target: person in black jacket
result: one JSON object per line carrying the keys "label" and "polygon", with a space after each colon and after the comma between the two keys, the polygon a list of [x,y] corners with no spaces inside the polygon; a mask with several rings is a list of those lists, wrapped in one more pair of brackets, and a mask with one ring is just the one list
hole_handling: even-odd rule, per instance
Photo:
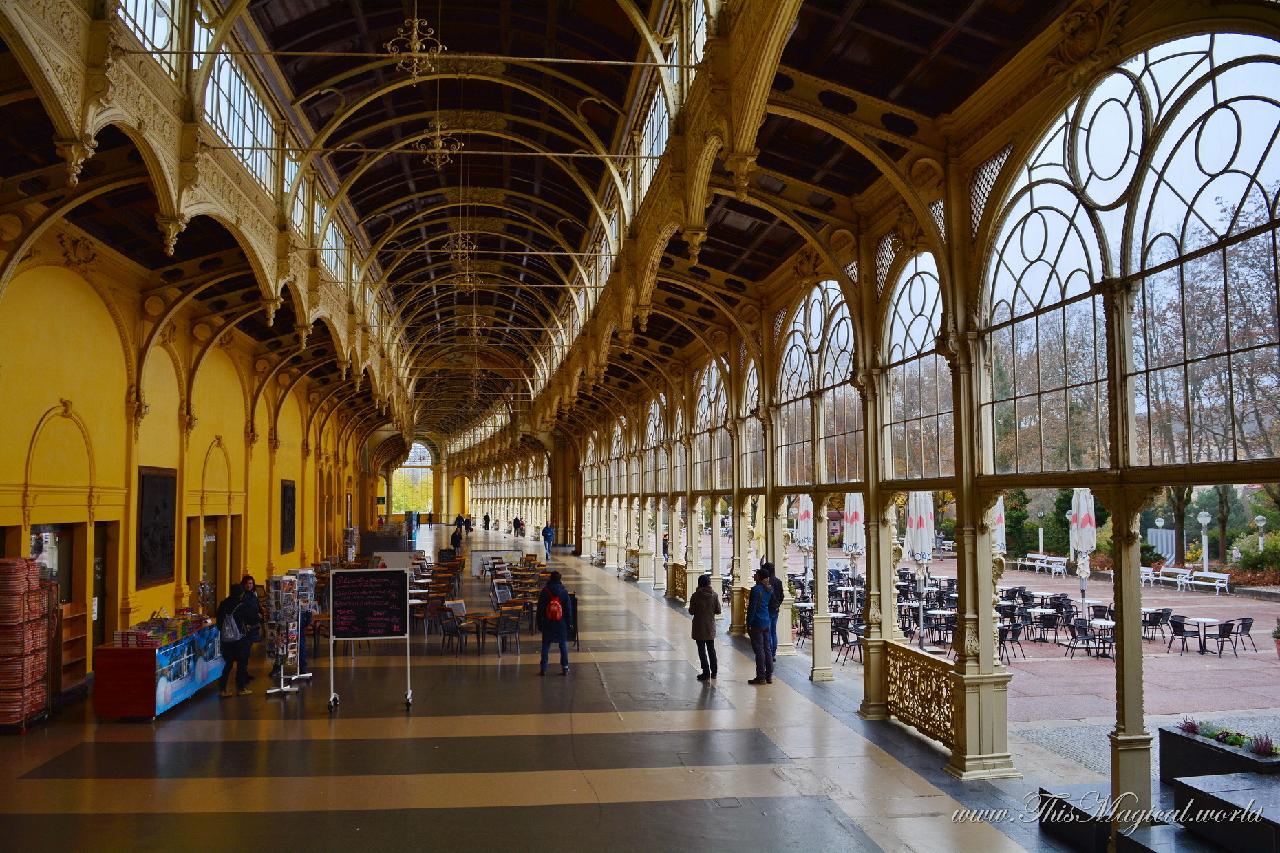
{"label": "person in black jacket", "polygon": [[[226,664],[219,680],[220,695],[227,697],[234,695],[228,688],[228,683],[233,667],[238,667],[236,674],[236,691],[241,695],[249,694],[248,654],[250,643],[246,632],[245,619],[247,613],[243,587],[238,585],[230,589],[230,595],[220,603],[215,614],[220,633],[221,652]],[[240,635],[233,639],[228,637],[235,634]]]}
{"label": "person in black jacket", "polygon": [[462,552],[462,543],[463,539],[462,532],[462,527],[455,528],[455,529],[450,538],[451,547],[454,551],[456,556],[461,556]]}
{"label": "person in black jacket", "polygon": [[[261,642],[263,621],[261,604],[256,591],[256,579],[250,575],[244,575],[241,584],[244,600],[237,612],[241,619],[245,635],[245,647],[243,651],[243,658],[246,669],[251,658],[253,644]],[[249,681],[254,678],[253,674],[248,674]]]}
{"label": "person in black jacket", "polygon": [[765,562],[761,568],[768,573],[768,584],[770,591],[769,611],[771,624],[770,633],[770,656],[775,661],[778,644],[777,624],[784,593],[783,583],[777,578],[773,562]]}
{"label": "person in black jacket", "polygon": [[[555,642],[559,645],[562,674],[567,676],[569,672],[568,645],[569,627],[571,616],[569,593],[561,581],[561,574],[554,570],[540,593],[536,613],[536,623],[542,634],[540,665],[539,676],[545,676],[550,645]],[[559,619],[552,605],[553,600],[558,601]]]}

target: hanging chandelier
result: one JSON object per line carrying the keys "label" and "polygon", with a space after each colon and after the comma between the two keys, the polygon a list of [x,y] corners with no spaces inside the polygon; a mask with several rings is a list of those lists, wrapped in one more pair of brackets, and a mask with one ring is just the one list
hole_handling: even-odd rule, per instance
{"label": "hanging chandelier", "polygon": [[443,246],[451,261],[461,269],[469,270],[472,258],[477,248],[475,241],[468,234],[461,230],[461,222],[458,226],[449,236]]}
{"label": "hanging chandelier", "polygon": [[414,2],[413,17],[405,20],[403,25],[397,29],[397,36],[384,44],[389,55],[399,58],[396,67],[416,80],[435,71],[435,60],[448,49],[437,37],[434,29],[425,18],[418,17],[417,2]]}
{"label": "hanging chandelier", "polygon": [[432,167],[438,172],[445,166],[452,162],[453,155],[463,148],[463,143],[448,133],[448,125],[437,117],[432,118],[429,124],[429,133],[426,138],[417,139],[413,146],[418,152],[424,154],[424,163]]}

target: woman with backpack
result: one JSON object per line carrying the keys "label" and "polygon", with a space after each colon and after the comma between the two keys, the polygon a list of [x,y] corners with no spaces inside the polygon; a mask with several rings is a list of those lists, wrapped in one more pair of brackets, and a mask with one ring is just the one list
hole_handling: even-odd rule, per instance
{"label": "woman with backpack", "polygon": [[697,587],[690,599],[688,610],[693,615],[692,638],[697,645],[702,671],[697,677],[700,682],[716,678],[718,670],[716,652],[714,647],[715,625],[715,617],[722,612],[720,600],[712,588],[710,575],[699,576]]}
{"label": "woman with backpack", "polygon": [[568,592],[561,581],[561,574],[557,571],[552,571],[547,583],[541,591],[536,611],[537,626],[542,632],[540,667],[539,676],[545,676],[548,660],[548,652],[552,643],[558,643],[560,652],[560,662],[563,675],[567,676],[569,672],[568,645],[570,610],[570,600]]}

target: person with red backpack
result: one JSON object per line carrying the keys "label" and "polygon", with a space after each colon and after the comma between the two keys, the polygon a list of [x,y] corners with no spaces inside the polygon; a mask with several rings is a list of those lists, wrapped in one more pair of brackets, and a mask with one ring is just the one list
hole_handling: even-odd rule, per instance
{"label": "person with red backpack", "polygon": [[563,675],[567,676],[569,672],[568,645],[569,629],[571,614],[569,593],[561,581],[561,574],[554,570],[540,593],[536,613],[537,626],[542,632],[540,667],[539,676],[545,676],[548,660],[549,649],[552,643],[558,643],[560,652],[560,661]]}

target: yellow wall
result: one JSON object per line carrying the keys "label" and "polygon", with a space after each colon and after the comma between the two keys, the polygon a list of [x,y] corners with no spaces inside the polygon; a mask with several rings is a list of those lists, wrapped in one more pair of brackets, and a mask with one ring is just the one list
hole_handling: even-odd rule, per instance
{"label": "yellow wall", "polygon": [[[30,524],[55,523],[79,524],[72,605],[90,604],[93,522],[117,522],[108,564],[114,567],[99,612],[109,634],[163,609],[171,613],[190,604],[200,574],[203,519],[217,525],[223,540],[218,568],[219,594],[225,593],[231,566],[263,578],[270,568],[280,572],[337,552],[345,519],[345,493],[352,482],[354,524],[369,527],[360,498],[359,437],[337,440],[349,413],[343,408],[325,420],[324,434],[312,434],[303,453],[312,390],[306,378],[291,384],[276,376],[258,396],[252,419],[258,439],[251,443],[246,432],[246,408],[263,378],[255,368],[261,345],[237,331],[207,352],[196,371],[194,364],[204,344],[190,334],[198,307],[180,307],[135,376],[155,314],[142,311],[143,289],[154,287],[154,278],[105,247],[97,246],[99,261],[80,269],[61,267],[59,243],[49,234],[33,257],[55,261],[22,269],[0,292],[0,397],[5,439],[0,444],[0,524],[6,554],[27,555]],[[136,470],[144,465],[176,470],[179,487],[174,579],[141,589],[136,587]],[[280,480],[294,480],[297,491],[295,548],[280,554]],[[135,428],[129,403],[135,385],[147,409]],[[243,535],[233,559],[230,533],[234,517]],[[319,482],[322,470],[330,485],[322,509]]]}

